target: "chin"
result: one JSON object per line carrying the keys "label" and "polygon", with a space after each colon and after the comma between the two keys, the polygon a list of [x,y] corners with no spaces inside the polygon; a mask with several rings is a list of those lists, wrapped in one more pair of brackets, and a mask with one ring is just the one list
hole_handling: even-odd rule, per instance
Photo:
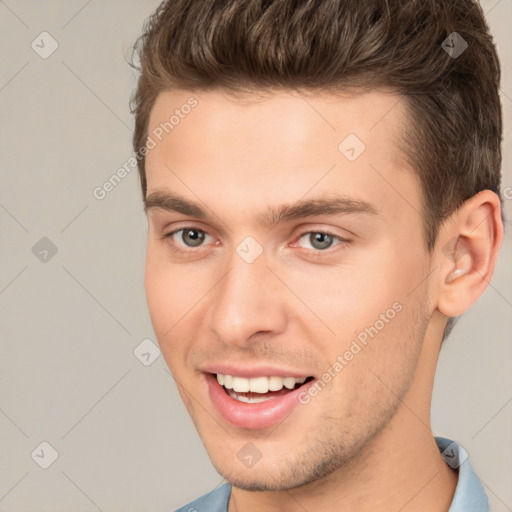
{"label": "chin", "polygon": [[284,481],[282,474],[279,479],[275,479],[264,467],[257,470],[250,468],[246,470],[238,470],[238,468],[222,468],[213,463],[214,466],[218,473],[226,479],[232,486],[246,491],[257,492],[286,491],[303,485],[308,482],[292,482],[286,476]]}
{"label": "chin", "polygon": [[325,478],[342,467],[349,461],[351,457],[345,457],[334,450],[322,447],[316,453],[312,450],[290,456],[290,451],[287,459],[285,454],[276,454],[277,458],[265,460],[265,456],[252,467],[244,467],[235,455],[232,459],[226,459],[224,451],[222,460],[209,453],[210,459],[217,472],[233,486],[240,489],[253,492],[289,491]]}

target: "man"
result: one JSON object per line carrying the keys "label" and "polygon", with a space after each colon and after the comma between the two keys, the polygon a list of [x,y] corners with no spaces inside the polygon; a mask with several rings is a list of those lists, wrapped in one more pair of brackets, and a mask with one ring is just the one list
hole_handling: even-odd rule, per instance
{"label": "man", "polygon": [[438,352],[455,319],[477,301],[491,280],[503,234],[499,192],[502,124],[499,95],[500,65],[479,4],[469,0],[333,0],[317,1],[267,0],[174,0],[162,3],[146,25],[138,45],[141,75],[133,101],[136,124],[134,139],[149,226],[145,286],[151,320],[164,357],[215,468],[229,483],[180,509],[184,511],[420,511],[481,512],[488,510],[487,497],[461,446],[449,439],[433,437],[430,424],[430,404]]}

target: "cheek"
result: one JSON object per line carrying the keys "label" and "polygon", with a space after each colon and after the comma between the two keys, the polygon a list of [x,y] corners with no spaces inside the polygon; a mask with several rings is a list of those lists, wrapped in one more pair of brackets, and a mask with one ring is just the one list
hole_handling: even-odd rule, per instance
{"label": "cheek", "polygon": [[375,251],[375,255],[360,253],[338,265],[312,265],[295,267],[291,266],[279,268],[279,273],[285,283],[289,283],[294,293],[300,301],[290,301],[298,318],[312,320],[310,325],[335,341],[338,346],[342,340],[353,336],[376,323],[389,309],[389,316],[394,317],[393,305],[397,302],[403,303],[406,294],[412,290],[410,275],[415,273],[412,269],[403,268],[399,259],[394,255],[388,255]]}
{"label": "cheek", "polygon": [[414,363],[415,355],[422,336],[418,329],[422,323],[424,291],[419,284],[423,278],[420,257],[404,261],[400,256],[401,251],[397,245],[389,244],[379,250],[361,252],[346,259],[343,265],[310,267],[308,272],[282,268],[283,280],[294,284],[294,291],[302,303],[295,302],[294,310],[306,339],[310,339],[321,355],[326,370],[342,358],[343,369],[335,380],[334,386],[350,389],[367,387],[367,398],[373,399],[373,391],[382,387],[382,383],[371,373],[370,369],[396,383],[403,380],[398,373],[408,371]]}
{"label": "cheek", "polygon": [[170,291],[173,287],[174,278],[169,271],[159,260],[154,253],[157,252],[148,245],[146,258],[145,277],[144,283],[148,308],[153,327],[158,338],[161,342],[161,337],[172,325],[176,303],[176,299]]}
{"label": "cheek", "polygon": [[[191,326],[199,324],[193,320],[201,300],[208,290],[208,282],[188,265],[179,265],[169,262],[165,251],[154,244],[148,243],[145,272],[145,290],[147,303],[152,325],[161,349],[167,361],[171,364],[170,351],[176,356],[178,351],[184,351],[187,346],[187,337],[184,330],[185,326],[189,332]],[[179,343],[174,342],[179,339]]]}

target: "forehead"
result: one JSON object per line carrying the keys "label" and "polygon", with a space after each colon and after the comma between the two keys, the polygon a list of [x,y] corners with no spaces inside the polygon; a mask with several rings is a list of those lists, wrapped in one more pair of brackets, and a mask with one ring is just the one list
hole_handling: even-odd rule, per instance
{"label": "forehead", "polygon": [[303,94],[291,91],[267,92],[250,96],[236,97],[222,90],[198,91],[173,90],[159,94],[152,110],[148,126],[148,134],[156,143],[146,157],[148,192],[163,188],[207,198],[213,193],[224,193],[225,206],[244,207],[263,199],[270,204],[296,200],[308,193],[337,191],[373,202],[372,196],[396,205],[400,212],[407,195],[410,203],[418,200],[418,184],[414,171],[407,166],[399,147],[399,141],[407,126],[406,105],[402,97],[387,91],[375,91],[356,94],[338,93]]}
{"label": "forehead", "polygon": [[[344,131],[351,130],[371,143],[372,133],[376,137],[386,135],[391,139],[399,135],[400,130],[405,128],[407,121],[405,102],[403,96],[384,90],[364,92],[300,92],[288,90],[258,91],[251,93],[231,93],[221,89],[206,91],[189,91],[177,89],[160,93],[153,106],[148,125],[148,134],[169,122],[174,114],[174,118],[163,135],[168,135],[167,131],[180,132],[187,136],[187,125],[194,124],[192,129],[197,136],[212,135],[213,131],[222,129],[226,134],[230,130],[236,133],[241,129],[252,129],[256,137],[259,132],[267,132],[280,127],[287,127],[279,135],[293,141],[299,141],[311,136],[313,131],[321,131],[339,137]],[[185,122],[187,117],[193,119],[201,118],[201,127],[197,123]]]}

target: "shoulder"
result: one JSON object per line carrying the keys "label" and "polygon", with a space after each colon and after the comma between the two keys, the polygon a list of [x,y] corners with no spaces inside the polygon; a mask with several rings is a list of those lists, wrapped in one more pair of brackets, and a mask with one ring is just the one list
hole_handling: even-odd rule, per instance
{"label": "shoulder", "polygon": [[220,487],[200,497],[175,511],[176,512],[227,512],[229,499],[231,492],[231,485],[226,483]]}

